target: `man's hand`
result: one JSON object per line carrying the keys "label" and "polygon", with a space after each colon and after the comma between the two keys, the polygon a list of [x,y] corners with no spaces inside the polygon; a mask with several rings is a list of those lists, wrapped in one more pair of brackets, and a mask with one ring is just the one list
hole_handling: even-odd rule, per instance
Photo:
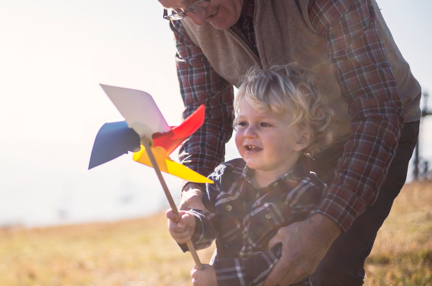
{"label": "man's hand", "polygon": [[192,209],[207,210],[202,201],[202,192],[199,187],[199,185],[192,183],[188,183],[185,187],[182,193],[181,201],[179,207],[179,209],[183,210]]}
{"label": "man's hand", "polygon": [[207,264],[203,264],[203,270],[199,270],[194,267],[191,271],[190,273],[192,278],[192,284],[195,286],[218,286],[217,279],[214,268],[213,266]]}
{"label": "man's hand", "polygon": [[181,218],[179,218],[173,213],[170,208],[166,213],[168,220],[168,228],[171,235],[175,241],[181,244],[186,243],[191,240],[195,227],[196,223],[195,218],[191,213],[184,211],[179,211]]}
{"label": "man's hand", "polygon": [[295,223],[279,229],[277,234],[269,241],[269,249],[278,243],[282,243],[282,256],[270,273],[263,286],[282,285],[284,286],[298,282],[303,278],[314,273],[320,262],[328,250],[334,240],[338,237],[341,232],[340,228],[334,221],[322,214],[316,214],[305,221]]}

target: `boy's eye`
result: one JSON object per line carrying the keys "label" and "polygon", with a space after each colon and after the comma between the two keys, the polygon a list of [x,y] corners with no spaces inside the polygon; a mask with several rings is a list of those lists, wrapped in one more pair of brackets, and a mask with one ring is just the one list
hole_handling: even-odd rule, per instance
{"label": "boy's eye", "polygon": [[236,125],[241,126],[247,126],[247,123],[245,122],[238,122],[238,124]]}
{"label": "boy's eye", "polygon": [[270,124],[265,122],[261,122],[260,125],[262,127],[270,127],[271,125]]}

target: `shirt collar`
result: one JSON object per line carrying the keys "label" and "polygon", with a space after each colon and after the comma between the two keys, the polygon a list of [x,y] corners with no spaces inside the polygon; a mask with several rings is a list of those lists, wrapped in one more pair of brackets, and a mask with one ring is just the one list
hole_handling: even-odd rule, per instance
{"label": "shirt collar", "polygon": [[235,25],[241,29],[241,28],[246,25],[246,26],[252,21],[254,14],[254,0],[245,0],[240,17],[237,23]]}
{"label": "shirt collar", "polygon": [[[291,171],[283,175],[273,182],[264,188],[268,188],[273,189],[280,185],[286,189],[291,189],[297,185],[303,179],[310,174],[310,167],[309,162],[306,156],[302,155],[298,159],[297,163]],[[243,178],[256,188],[260,189],[254,178],[254,170],[245,165],[243,171],[238,176],[237,180]]]}
{"label": "shirt collar", "polygon": [[254,15],[254,7],[255,5],[254,0],[244,0],[244,5],[242,9],[241,17],[253,17]]}

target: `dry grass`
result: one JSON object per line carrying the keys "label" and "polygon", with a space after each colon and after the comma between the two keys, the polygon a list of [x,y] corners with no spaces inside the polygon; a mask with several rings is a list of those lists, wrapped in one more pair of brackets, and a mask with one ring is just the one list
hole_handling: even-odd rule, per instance
{"label": "dry grass", "polygon": [[[40,229],[0,230],[0,286],[111,286],[190,285],[189,272],[193,265],[193,260],[189,254],[183,254],[169,236],[166,227],[166,221],[162,213],[154,216],[137,220],[108,223],[66,226]],[[406,186],[396,201],[392,212],[380,232],[374,249],[367,261],[367,272],[366,285],[432,285],[432,184],[412,184]],[[199,252],[202,262],[208,262],[212,253],[212,249]]]}
{"label": "dry grass", "polygon": [[[0,234],[0,285],[5,286],[61,286],[71,285],[82,286],[126,286],[171,285],[190,285],[190,279],[189,272],[194,264],[190,254],[183,254],[167,232],[164,213],[143,219],[113,223],[108,223],[68,226],[49,228],[13,230],[3,230]],[[211,249],[199,252],[202,262],[208,262],[212,253]]]}
{"label": "dry grass", "polygon": [[379,232],[378,237],[373,250],[370,256],[367,260],[366,269],[366,285],[416,285],[432,285],[432,184],[420,183],[406,185],[396,200],[391,213]]}

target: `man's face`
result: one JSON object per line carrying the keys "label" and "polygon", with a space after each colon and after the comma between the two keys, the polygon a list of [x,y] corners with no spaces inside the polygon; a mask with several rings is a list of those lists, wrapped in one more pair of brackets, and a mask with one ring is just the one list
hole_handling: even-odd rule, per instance
{"label": "man's face", "polygon": [[[209,6],[205,9],[201,11],[194,13],[188,12],[187,15],[196,25],[201,25],[205,22],[212,24],[215,28],[221,30],[225,30],[229,28],[237,22],[240,17],[244,0],[211,0]],[[184,10],[191,5],[197,2],[197,0],[158,0],[164,7],[164,8],[168,8]]]}

